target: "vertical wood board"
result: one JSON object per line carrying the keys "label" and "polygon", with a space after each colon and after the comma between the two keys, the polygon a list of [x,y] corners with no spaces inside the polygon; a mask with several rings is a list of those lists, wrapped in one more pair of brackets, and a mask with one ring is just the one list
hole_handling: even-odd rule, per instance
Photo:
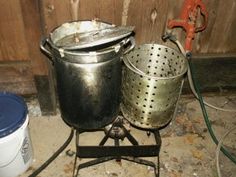
{"label": "vertical wood board", "polygon": [[24,24],[21,11],[20,0],[1,0],[0,3],[0,14],[1,18],[0,23],[0,61],[4,61],[29,60],[29,57],[27,43],[26,41],[27,33],[25,33]]}

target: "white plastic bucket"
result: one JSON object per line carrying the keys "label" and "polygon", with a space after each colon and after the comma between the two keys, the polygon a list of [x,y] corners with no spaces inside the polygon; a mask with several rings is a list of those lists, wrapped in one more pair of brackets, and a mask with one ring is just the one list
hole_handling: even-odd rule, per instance
{"label": "white plastic bucket", "polygon": [[0,138],[0,177],[16,177],[23,173],[28,169],[32,162],[33,156],[32,146],[29,134],[28,127],[28,125],[29,119],[27,114],[24,122],[19,128],[15,130],[11,133],[4,137]]}

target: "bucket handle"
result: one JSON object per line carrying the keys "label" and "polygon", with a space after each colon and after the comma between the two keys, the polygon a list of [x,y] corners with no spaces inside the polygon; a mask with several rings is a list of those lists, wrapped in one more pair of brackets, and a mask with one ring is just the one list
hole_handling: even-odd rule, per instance
{"label": "bucket handle", "polygon": [[52,52],[51,54],[51,50],[50,52],[46,47],[48,44],[48,38],[43,38],[40,42],[40,47],[41,51],[45,54],[52,64],[53,65],[54,64],[54,60],[52,59],[53,57]]}
{"label": "bucket handle", "polygon": [[125,49],[124,54],[126,54],[130,52],[135,46],[135,41],[134,37],[130,36],[132,37],[130,37],[125,40],[124,39],[124,44],[122,45],[125,45],[129,43],[130,43],[130,46],[129,46]]}

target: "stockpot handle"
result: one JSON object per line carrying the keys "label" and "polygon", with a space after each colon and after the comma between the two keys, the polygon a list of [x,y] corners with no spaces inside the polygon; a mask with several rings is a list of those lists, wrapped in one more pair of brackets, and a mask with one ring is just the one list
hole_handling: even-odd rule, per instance
{"label": "stockpot handle", "polygon": [[40,42],[40,48],[45,55],[46,53],[47,58],[51,61],[49,62],[53,62],[51,63],[54,64],[54,60],[53,59],[52,60],[53,56],[51,52],[52,51],[49,51],[46,47],[47,44],[48,46],[48,38],[44,37],[46,38],[43,38]]}
{"label": "stockpot handle", "polygon": [[131,37],[127,38],[124,42],[124,44],[126,44],[130,43],[130,46],[125,49],[124,54],[126,54],[132,50],[135,46],[135,38],[134,37]]}

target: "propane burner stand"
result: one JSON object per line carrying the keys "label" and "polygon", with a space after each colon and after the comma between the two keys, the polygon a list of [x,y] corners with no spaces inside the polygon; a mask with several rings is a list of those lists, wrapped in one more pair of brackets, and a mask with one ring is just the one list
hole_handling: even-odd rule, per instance
{"label": "propane burner stand", "polygon": [[[79,140],[80,133],[81,134],[89,131],[77,130],[76,135],[76,153],[74,165],[73,176],[77,177],[79,173],[79,170],[88,167],[108,161],[113,160],[121,161],[121,159],[152,167],[154,169],[155,177],[159,177],[159,155],[161,144],[161,140],[160,135],[158,130],[144,130],[147,132],[147,136],[150,136],[151,132],[155,138],[155,144],[151,145],[140,145],[138,142],[131,134],[124,124],[124,118],[119,116],[118,116],[114,122],[109,126],[104,129],[100,129],[96,131],[104,131],[105,135],[100,142],[98,146],[88,146],[80,145]],[[76,170],[77,158],[96,158],[96,159],[83,163],[79,164]],[[154,157],[157,156],[157,162],[150,161],[139,158],[140,157]],[[124,140],[122,139],[127,138],[132,145],[120,145],[120,140]],[[114,140],[114,145],[104,145],[110,137]]]}

